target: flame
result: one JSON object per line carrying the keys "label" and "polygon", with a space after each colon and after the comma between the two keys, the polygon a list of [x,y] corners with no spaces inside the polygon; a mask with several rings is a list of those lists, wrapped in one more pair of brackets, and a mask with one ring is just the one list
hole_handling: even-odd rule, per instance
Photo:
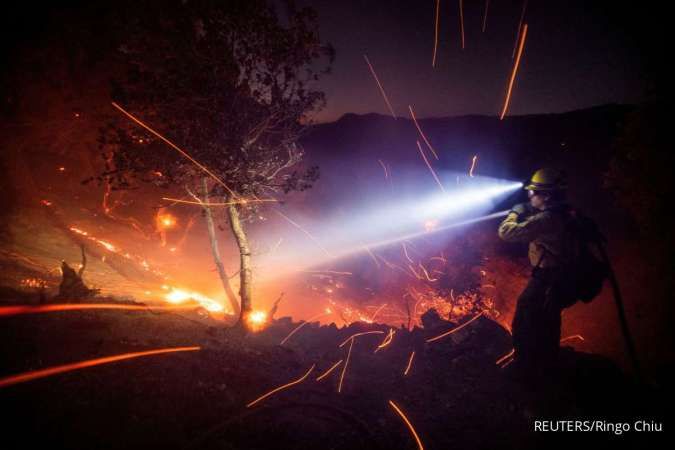
{"label": "flame", "polygon": [[259,331],[263,329],[267,323],[267,313],[263,311],[253,311],[249,313],[246,319],[249,329],[255,332]]}
{"label": "flame", "polygon": [[161,214],[157,214],[156,218],[157,228],[160,230],[166,230],[174,228],[177,224],[177,218],[171,214],[167,213],[163,213]]}
{"label": "flame", "polygon": [[200,304],[205,310],[212,312],[220,312],[224,311],[224,307],[222,304],[215,300],[196,292],[192,292],[172,287],[165,287],[170,290],[164,297],[167,302],[174,304],[179,304],[187,301],[192,300]]}

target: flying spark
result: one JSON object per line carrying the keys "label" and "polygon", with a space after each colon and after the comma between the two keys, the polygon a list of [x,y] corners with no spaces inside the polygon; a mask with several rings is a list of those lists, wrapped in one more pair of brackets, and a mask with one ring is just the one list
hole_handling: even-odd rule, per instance
{"label": "flying spark", "polygon": [[399,415],[404,421],[410,430],[417,443],[419,450],[423,450],[424,448],[422,443],[419,437],[412,424],[400,408],[391,400],[388,401],[390,405]]}
{"label": "flying spark", "polygon": [[243,199],[238,201],[228,202],[202,202],[186,200],[178,199],[174,198],[162,197],[162,200],[171,201],[175,203],[191,204],[203,206],[225,206],[243,204],[253,203],[268,202],[280,202],[275,199]]}
{"label": "flying spark", "polygon": [[364,58],[377,84],[387,106],[393,118],[398,119],[392,107],[381,83],[374,69],[367,56],[367,55],[363,54]]}
{"label": "flying spark", "polygon": [[99,358],[43,369],[28,372],[3,378],[0,378],[0,388],[38,379],[90,367],[119,361],[153,355],[169,353],[201,350],[199,346],[191,347],[178,347],[123,354],[119,355]]}
{"label": "flying spark", "polygon": [[238,197],[220,178],[193,158],[186,152],[169,140],[157,132],[140,120],[124,109],[116,103],[112,101],[112,105],[133,121],[147,130],[159,138],[177,151],[183,156],[192,162],[199,168],[210,176],[227,190],[234,198]]}
{"label": "flying spark", "polygon": [[487,17],[488,16],[489,0],[486,0],[486,4],[485,5],[483,21],[482,28],[482,32],[484,33],[486,29]]}
{"label": "flying spark", "polygon": [[370,331],[366,332],[362,332],[356,333],[352,335],[343,341],[339,346],[340,348],[344,346],[347,342],[352,341],[357,337],[359,336],[371,334],[384,334],[384,332],[382,331]]}
{"label": "flying spark", "polygon": [[387,335],[381,344],[375,349],[374,353],[376,353],[381,349],[386,347],[392,342],[393,338],[394,335],[396,331],[392,328],[391,327]]}
{"label": "flying spark", "polygon": [[309,369],[301,378],[278,387],[247,404],[246,407],[249,408],[275,393],[292,386],[300,383],[306,379],[313,370],[316,364],[312,364],[312,365]]}
{"label": "flying spark", "polygon": [[433,177],[439,186],[442,192],[445,194],[446,192],[441,182],[436,173],[433,169],[424,153],[420,144],[419,141],[416,141],[417,146],[420,153],[425,163],[429,169]]}
{"label": "flying spark", "polygon": [[469,175],[470,177],[474,177],[474,174],[473,174],[477,160],[477,155],[474,155],[472,159],[472,163],[469,171]]}
{"label": "flying spark", "polygon": [[526,38],[528,25],[524,23],[517,55],[511,75],[503,108],[500,115],[500,120],[504,120],[503,119],[506,113],[509,105],[514,82],[520,62],[525,41]]}
{"label": "flying spark", "polygon": [[315,381],[319,381],[321,380],[327,376],[344,361],[341,359],[337,362],[321,375],[315,379],[317,380]]}
{"label": "flying spark", "polygon": [[349,348],[347,358],[343,367],[343,369],[340,376],[338,388],[338,393],[340,393],[342,388],[344,378],[349,361],[354,342],[352,338]]}
{"label": "flying spark", "polygon": [[312,240],[329,258],[333,258],[333,255],[330,254],[326,248],[322,246],[318,240],[310,233],[300,225],[279,211],[275,209],[273,211],[275,212],[287,221],[293,225],[297,228]]}
{"label": "flying spark", "polygon": [[497,365],[499,365],[506,360],[511,357],[515,353],[515,349],[512,349],[510,352],[498,359],[495,363]]}
{"label": "flying spark", "polygon": [[418,132],[423,139],[427,146],[430,150],[436,159],[437,160],[439,159],[437,154],[435,150],[431,145],[425,134],[423,132],[417,120],[411,105],[409,105],[409,110],[414,123],[418,131]]}
{"label": "flying spark", "polygon": [[440,335],[429,339],[425,341],[429,343],[440,339],[458,331],[465,327],[483,315],[483,312],[481,312],[463,324],[444,333]]}
{"label": "flying spark", "polygon": [[279,344],[279,345],[283,345],[292,336],[303,327],[307,324],[312,322],[314,320],[321,317],[332,314],[332,310],[328,309],[326,311],[320,314],[314,316],[305,321],[299,325],[286,336]]}
{"label": "flying spark", "polygon": [[404,376],[408,375],[409,372],[411,368],[414,356],[415,356],[415,351],[412,351],[407,364],[406,368],[404,372]]}
{"label": "flying spark", "polygon": [[0,307],[0,317],[31,314],[65,311],[92,310],[117,310],[140,311],[163,311],[186,310],[195,309],[195,305],[185,305],[155,306],[153,307],[142,305],[106,304],[54,304],[34,306],[25,305],[15,306]]}

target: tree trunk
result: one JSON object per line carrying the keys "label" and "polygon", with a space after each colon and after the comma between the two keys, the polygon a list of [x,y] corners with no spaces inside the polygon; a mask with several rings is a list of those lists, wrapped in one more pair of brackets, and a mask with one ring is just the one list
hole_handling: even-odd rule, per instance
{"label": "tree trunk", "polygon": [[[239,320],[242,321],[245,315],[251,311],[252,305],[252,280],[251,253],[247,237],[244,230],[237,209],[237,205],[228,205],[228,213],[231,229],[236,239],[240,254],[240,293],[241,304]],[[227,202],[232,202],[233,198],[228,195]]]}
{"label": "tree trunk", "polygon": [[[215,227],[211,209],[208,205],[203,205],[205,213],[207,225],[211,246],[212,253],[217,270],[234,315],[241,317],[240,306],[235,294],[230,284],[228,276],[223,265],[219,250],[215,231]],[[204,204],[209,202],[207,179],[203,177],[202,182],[202,196]]]}

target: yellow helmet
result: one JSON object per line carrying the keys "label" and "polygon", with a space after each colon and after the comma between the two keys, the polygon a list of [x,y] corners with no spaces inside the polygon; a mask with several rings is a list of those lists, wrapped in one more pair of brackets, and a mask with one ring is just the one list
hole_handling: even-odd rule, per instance
{"label": "yellow helmet", "polygon": [[558,191],[567,189],[567,179],[565,172],[556,169],[544,168],[536,171],[531,178],[529,184],[524,187],[524,189],[534,191]]}

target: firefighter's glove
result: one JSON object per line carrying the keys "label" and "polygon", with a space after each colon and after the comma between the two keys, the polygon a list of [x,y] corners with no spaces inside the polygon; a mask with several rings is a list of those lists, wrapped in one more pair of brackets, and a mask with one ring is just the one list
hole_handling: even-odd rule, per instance
{"label": "firefighter's glove", "polygon": [[515,205],[511,208],[510,213],[514,213],[518,215],[519,219],[532,213],[532,208],[529,203],[520,203]]}

